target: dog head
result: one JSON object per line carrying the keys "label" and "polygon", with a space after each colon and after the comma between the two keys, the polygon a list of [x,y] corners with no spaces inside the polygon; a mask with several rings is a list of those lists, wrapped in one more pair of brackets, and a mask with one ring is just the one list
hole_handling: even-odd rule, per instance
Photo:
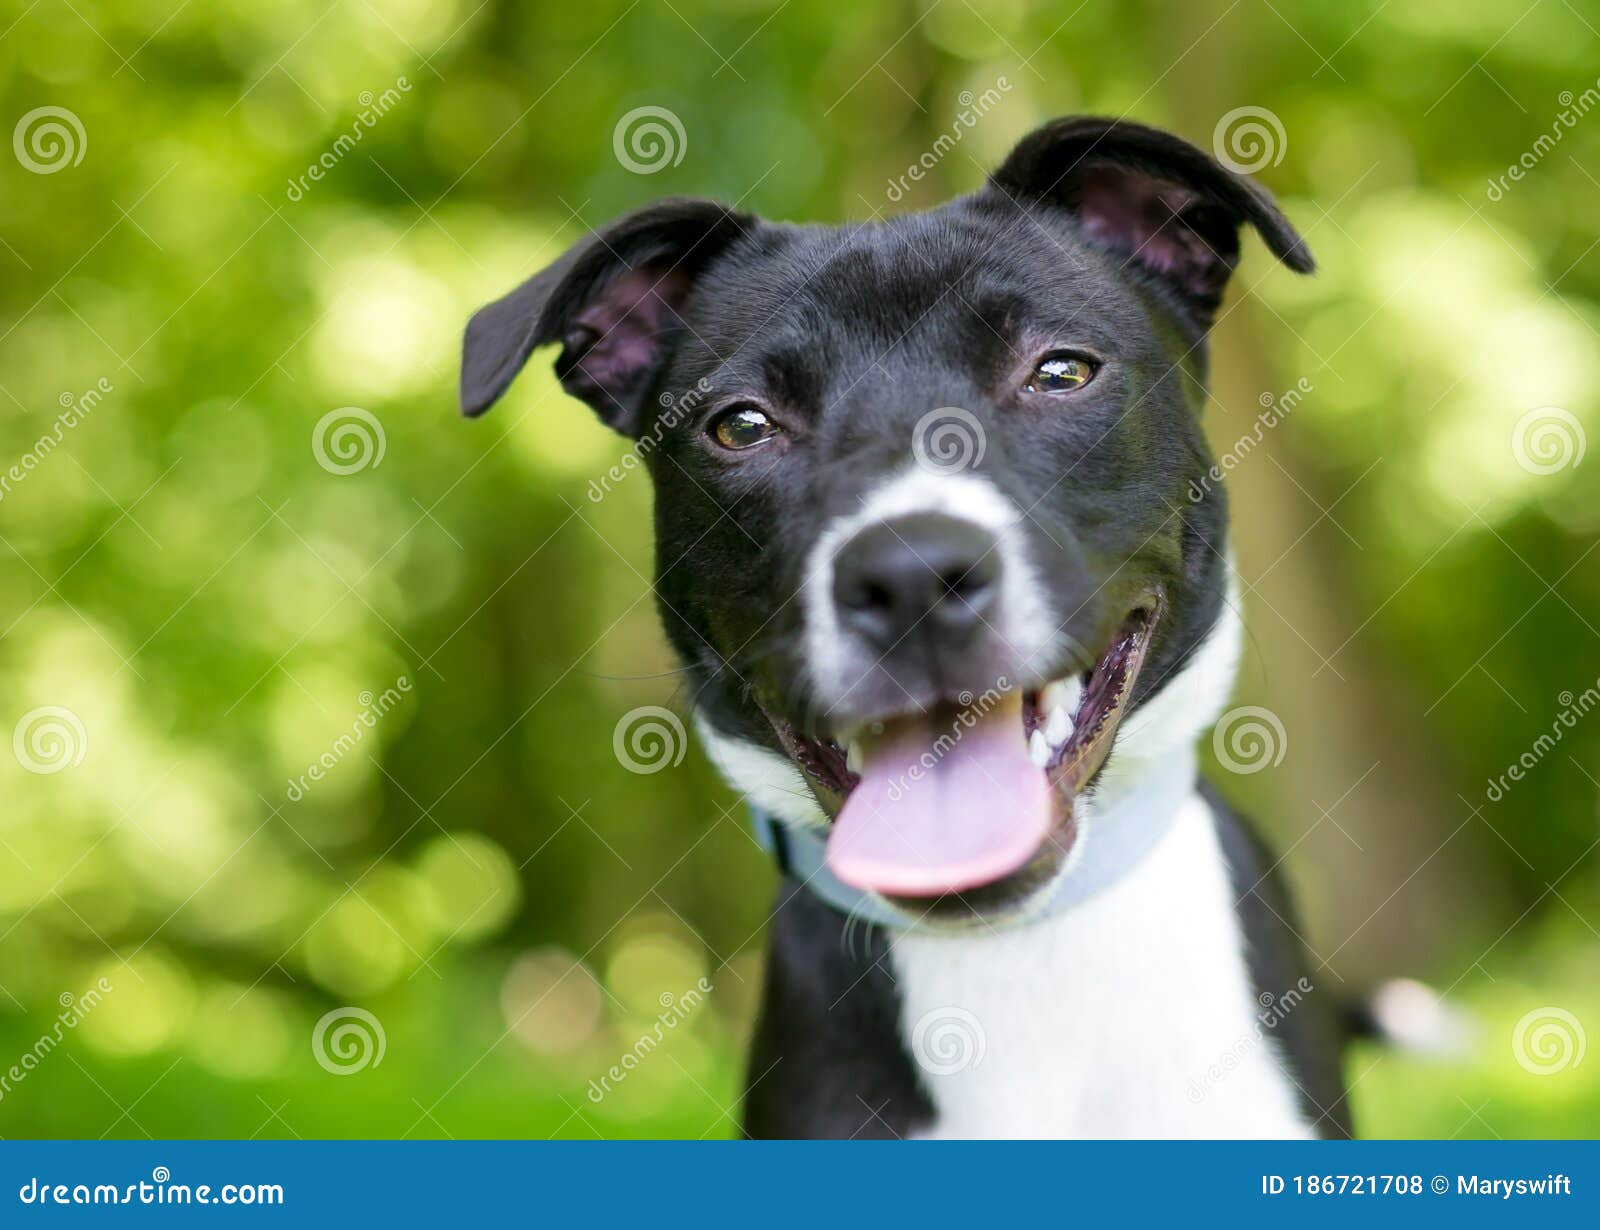
{"label": "dog head", "polygon": [[[699,725],[734,784],[786,820],[829,825],[828,864],[846,882],[930,908],[1011,910],[1059,873],[1075,837],[1074,800],[1095,789],[1126,717],[1166,691],[1221,620],[1227,576],[1224,493],[1202,479],[1213,464],[1200,427],[1209,332],[1248,224],[1291,269],[1313,268],[1304,244],[1265,192],[1177,137],[1127,122],[1079,118],[1054,122],[1024,139],[980,190],[929,212],[844,228],[774,224],[709,201],[665,201],[618,220],[471,320],[466,334],[461,403],[474,416],[497,400],[536,347],[559,342],[556,370],[565,388],[634,442],[654,479],[658,605],[668,634],[690,671]],[[1169,704],[1189,741],[1212,716]]]}

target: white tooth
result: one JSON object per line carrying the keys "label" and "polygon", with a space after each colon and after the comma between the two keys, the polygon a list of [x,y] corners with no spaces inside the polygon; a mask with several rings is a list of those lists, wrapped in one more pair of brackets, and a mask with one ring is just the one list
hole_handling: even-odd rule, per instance
{"label": "white tooth", "polygon": [[847,770],[854,773],[860,773],[863,762],[863,754],[860,740],[853,739],[847,742],[846,757]]}
{"label": "white tooth", "polygon": [[1048,684],[1041,692],[1039,702],[1040,707],[1047,712],[1058,710],[1064,711],[1070,718],[1074,716],[1082,697],[1083,687],[1081,679],[1076,676]]}
{"label": "white tooth", "polygon": [[1050,747],[1042,730],[1036,729],[1032,732],[1029,741],[1029,753],[1031,762],[1038,768],[1043,769],[1047,767],[1051,753]]}
{"label": "white tooth", "polygon": [[1059,747],[1069,737],[1073,730],[1072,720],[1066,708],[1055,708],[1050,711],[1044,730],[1045,738],[1052,747]]}

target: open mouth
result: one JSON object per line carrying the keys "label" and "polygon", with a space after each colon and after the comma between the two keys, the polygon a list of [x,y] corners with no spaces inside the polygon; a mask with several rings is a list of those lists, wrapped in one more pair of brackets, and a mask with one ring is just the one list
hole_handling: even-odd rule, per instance
{"label": "open mouth", "polygon": [[833,820],[827,843],[828,869],[848,884],[894,898],[933,899],[1015,882],[1028,889],[1048,879],[1063,864],[1077,836],[1075,801],[1104,765],[1145,658],[1161,606],[1154,600],[1130,613],[1092,667],[1031,689],[997,687],[980,695],[961,693],[960,702],[877,722],[839,741],[807,737],[785,722],[773,720],[778,736]]}

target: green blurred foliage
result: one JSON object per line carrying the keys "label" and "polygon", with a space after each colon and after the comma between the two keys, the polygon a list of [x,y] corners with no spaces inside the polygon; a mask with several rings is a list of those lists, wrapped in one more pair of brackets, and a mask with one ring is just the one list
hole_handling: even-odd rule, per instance
{"label": "green blurred foliage", "polygon": [[[1250,469],[1278,465],[1312,501],[1277,533],[1341,599],[1331,625],[1375,665],[1369,703],[1407,712],[1406,770],[1459,812],[1430,818],[1454,839],[1453,890],[1468,919],[1410,972],[1434,978],[1481,1028],[1467,1057],[1434,1064],[1363,1050],[1350,1060],[1359,1117],[1378,1134],[1593,1134],[1600,1116],[1595,1062],[1542,1077],[1517,1064],[1507,1038],[1528,1009],[1557,1004],[1599,1028],[1594,838],[1600,722],[1579,723],[1501,803],[1484,791],[1600,672],[1597,456],[1541,474],[1517,464],[1510,441],[1527,410],[1556,405],[1597,441],[1600,119],[1583,117],[1498,198],[1489,189],[1594,81],[1599,21],[1566,4],[1275,1],[1217,5],[770,1],[567,4],[416,0],[176,6],[41,0],[2,22],[0,96],[8,129],[42,106],[70,110],[66,164],[36,174],[46,146],[0,157],[0,463],[33,459],[0,493],[0,713],[20,749],[0,762],[0,1062],[35,1048],[103,977],[112,988],[0,1100],[4,1135],[718,1135],[734,1130],[741,1040],[753,1010],[771,872],[700,753],[648,778],[619,769],[612,732],[627,710],[682,702],[653,616],[647,480],[635,474],[597,504],[586,490],[624,451],[536,362],[494,415],[468,425],[453,410],[456,359],[463,320],[610,216],[664,194],[716,195],[780,219],[863,220],[968,190],[1022,132],[1055,113],[1127,113],[1209,144],[1218,118],[1239,105],[1270,107],[1287,136],[1262,175],[1311,239],[1323,273],[1301,284],[1252,250],[1238,278],[1217,361],[1244,388],[1316,387]],[[382,1063],[336,1078],[312,1054],[316,1022],[346,1004],[371,1010],[385,1027]],[[667,107],[686,133],[681,162],[644,176],[618,163],[612,130],[636,106]],[[1005,81],[1002,99],[900,204],[885,191],[954,121],[962,97]],[[597,1103],[591,1085],[704,976],[715,988],[637,1071]],[[1350,857],[1295,872],[1332,893],[1358,877],[1402,891],[1409,867]],[[1364,731],[1338,706],[1292,738],[1298,757]],[[1227,789],[1268,809],[1292,793],[1293,763]],[[348,474],[318,463],[317,438],[367,461]],[[1403,896],[1371,930],[1418,927]],[[344,407],[357,434],[331,437],[318,424]],[[1248,405],[1215,427],[1223,443],[1249,426]],[[1274,517],[1239,488],[1238,518]],[[1287,848],[1314,815],[1272,827]],[[294,783],[338,747],[322,780]],[[1269,674],[1259,699],[1297,685]]]}

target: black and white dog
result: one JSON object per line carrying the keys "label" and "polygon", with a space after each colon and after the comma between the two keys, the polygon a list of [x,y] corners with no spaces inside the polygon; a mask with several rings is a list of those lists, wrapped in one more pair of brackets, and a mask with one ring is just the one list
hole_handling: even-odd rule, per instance
{"label": "black and white dog", "polygon": [[1309,979],[1266,857],[1198,776],[1194,744],[1226,705],[1240,648],[1221,489],[1205,480],[1206,339],[1248,223],[1290,269],[1311,271],[1309,251],[1266,192],[1174,136],[1128,122],[1072,117],[1029,134],[980,190],[929,212],[845,228],[775,224],[711,201],[669,200],[623,217],[472,318],[463,349],[462,408],[474,416],[498,400],[536,347],[557,342],[561,384],[635,444],[654,478],[659,613],[689,672],[697,724],[716,763],[757,808],[784,868],[746,1097],[745,1130],[753,1136],[1303,1137],[1347,1134],[1335,1012]]}

